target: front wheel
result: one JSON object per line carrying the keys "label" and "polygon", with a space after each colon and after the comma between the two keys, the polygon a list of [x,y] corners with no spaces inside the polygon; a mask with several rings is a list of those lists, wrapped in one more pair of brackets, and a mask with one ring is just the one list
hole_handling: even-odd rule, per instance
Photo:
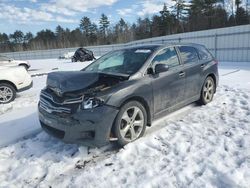
{"label": "front wheel", "polygon": [[213,98],[215,91],[215,84],[213,78],[209,76],[210,77],[207,77],[203,85],[201,93],[200,102],[201,104],[205,105],[213,100]]}
{"label": "front wheel", "polygon": [[7,83],[0,83],[0,104],[5,104],[9,103],[14,100],[16,96],[16,92],[13,86]]}
{"label": "front wheel", "polygon": [[147,114],[145,109],[143,105],[140,103],[136,101],[131,101],[123,105],[118,114],[116,118],[113,130],[114,135],[118,138],[118,145],[123,146],[129,143],[134,141],[144,135],[147,123]]}

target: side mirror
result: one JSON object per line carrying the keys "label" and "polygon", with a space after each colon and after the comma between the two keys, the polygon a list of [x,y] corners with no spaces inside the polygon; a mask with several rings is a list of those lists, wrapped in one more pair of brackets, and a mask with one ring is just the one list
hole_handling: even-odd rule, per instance
{"label": "side mirror", "polygon": [[165,72],[169,70],[169,66],[165,64],[156,64],[155,69],[155,74],[162,73],[160,72]]}

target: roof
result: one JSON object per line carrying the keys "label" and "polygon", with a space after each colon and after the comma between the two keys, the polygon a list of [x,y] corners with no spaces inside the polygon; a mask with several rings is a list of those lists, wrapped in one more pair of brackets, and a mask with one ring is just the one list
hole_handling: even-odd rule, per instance
{"label": "roof", "polygon": [[172,42],[174,43],[159,44],[155,44],[143,45],[131,46],[133,47],[129,46],[124,48],[127,49],[149,49],[153,51],[155,51],[157,49],[166,47],[171,46],[182,46],[180,45],[187,46],[192,46],[198,48],[203,47],[204,45],[193,43],[180,43],[174,42],[176,43]]}

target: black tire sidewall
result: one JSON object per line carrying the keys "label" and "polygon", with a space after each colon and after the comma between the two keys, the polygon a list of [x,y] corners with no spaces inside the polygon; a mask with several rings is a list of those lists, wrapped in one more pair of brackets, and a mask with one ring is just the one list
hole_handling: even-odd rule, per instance
{"label": "black tire sidewall", "polygon": [[7,104],[15,100],[16,96],[16,91],[14,87],[10,84],[6,83],[0,83],[0,86],[4,86],[10,88],[12,90],[13,94],[12,98],[10,99],[11,100],[6,103],[4,103],[0,102],[0,104]]}
{"label": "black tire sidewall", "polygon": [[121,118],[123,114],[129,107],[134,106],[135,106],[141,109],[142,112],[144,117],[144,123],[143,128],[139,136],[136,140],[144,135],[146,129],[147,121],[147,113],[145,108],[140,102],[136,101],[129,101],[121,107],[119,112],[115,120],[114,124],[113,129],[112,128],[114,134],[117,139],[118,137],[118,141],[117,141],[120,146],[123,146],[131,142],[124,140],[120,134],[120,128]]}

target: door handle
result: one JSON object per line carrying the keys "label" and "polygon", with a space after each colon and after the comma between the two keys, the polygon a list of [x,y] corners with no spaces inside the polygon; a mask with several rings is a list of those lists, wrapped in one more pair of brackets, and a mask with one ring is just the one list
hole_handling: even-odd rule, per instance
{"label": "door handle", "polygon": [[185,75],[185,72],[181,71],[180,73],[179,71],[179,76],[182,77],[186,76]]}
{"label": "door handle", "polygon": [[201,64],[201,68],[204,68],[205,66],[205,64]]}

